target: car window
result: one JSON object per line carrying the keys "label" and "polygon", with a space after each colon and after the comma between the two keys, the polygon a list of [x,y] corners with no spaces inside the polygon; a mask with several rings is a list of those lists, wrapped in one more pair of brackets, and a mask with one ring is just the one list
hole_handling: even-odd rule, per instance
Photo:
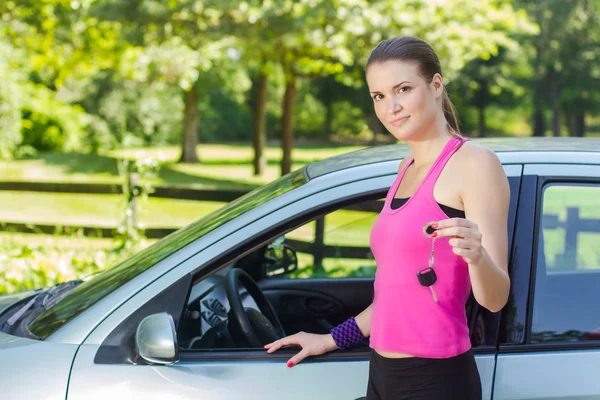
{"label": "car window", "polygon": [[552,342],[568,342],[600,339],[600,201],[600,184],[560,184],[554,183],[544,187],[541,202],[541,213],[539,225],[532,323],[531,343]]}
{"label": "car window", "polygon": [[244,195],[186,227],[171,234],[110,269],[103,272],[79,286],[61,301],[39,316],[29,327],[30,332],[38,338],[45,339],[66,323],[116,289],[142,273],[157,263],[203,236],[258,206],[268,201],[292,190],[307,182],[305,167],[295,171],[256,189]]}
{"label": "car window", "polygon": [[340,208],[316,219],[306,223],[285,235],[285,243],[290,246],[296,251],[298,260],[298,269],[288,274],[287,277],[300,279],[329,277],[333,278],[348,277],[374,277],[376,266],[369,242],[371,228],[382,208],[385,198],[362,201]]}

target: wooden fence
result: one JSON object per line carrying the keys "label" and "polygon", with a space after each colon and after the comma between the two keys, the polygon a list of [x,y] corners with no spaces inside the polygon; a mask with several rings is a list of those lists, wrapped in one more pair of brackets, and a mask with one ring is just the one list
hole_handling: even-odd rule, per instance
{"label": "wooden fence", "polygon": [[[560,221],[557,214],[544,214],[542,218],[542,229],[565,229],[565,250],[561,256],[561,264],[576,267],[578,236],[579,232],[589,232],[600,233],[600,220],[580,218],[578,207],[569,207],[567,211],[567,217],[565,221]],[[324,258],[343,258],[370,259],[372,256],[368,247],[337,246],[329,246],[324,244],[325,223],[324,218],[318,218],[315,225],[315,241],[310,243],[291,239],[286,240],[301,252],[314,255],[314,265],[321,265]],[[0,182],[0,190],[68,193],[91,194],[121,194],[121,185],[115,184],[58,183],[37,182]],[[0,223],[0,230],[4,231],[30,233],[61,234],[68,235],[78,232],[90,237],[113,237],[117,228],[92,226],[36,224],[7,221]],[[186,187],[168,186],[156,186],[150,197],[204,201],[229,202],[247,193],[249,191],[237,190],[205,190]],[[347,206],[342,209],[378,213],[384,204],[380,199]],[[151,239],[159,239],[179,229],[165,226],[145,229],[145,236]]]}
{"label": "wooden fence", "polygon": [[[324,258],[338,258],[371,259],[372,255],[369,247],[339,246],[329,246],[324,243],[325,223],[324,218],[317,218],[315,226],[315,242],[305,242],[287,238],[288,243],[300,252],[313,255],[315,266],[321,266]],[[0,190],[86,194],[122,194],[122,186],[118,184],[56,183],[38,182],[0,182]],[[0,222],[0,231],[28,233],[68,235],[76,233],[89,237],[112,238],[115,234],[118,228],[108,227],[73,225],[34,224],[10,221]],[[229,202],[247,193],[249,191],[233,190],[205,190],[173,186],[157,186],[149,196],[161,198],[224,202]],[[362,211],[379,213],[384,203],[379,200],[363,202],[343,207],[344,210]],[[161,239],[179,228],[167,227],[157,227],[144,229],[146,238]]]}

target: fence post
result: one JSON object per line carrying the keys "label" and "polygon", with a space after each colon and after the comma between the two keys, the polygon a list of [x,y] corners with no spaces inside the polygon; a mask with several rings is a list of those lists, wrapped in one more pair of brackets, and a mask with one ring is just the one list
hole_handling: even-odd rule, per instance
{"label": "fence post", "polygon": [[312,250],[313,256],[313,274],[324,271],[323,262],[325,249],[324,240],[325,220],[325,216],[315,219],[315,238]]}
{"label": "fence post", "polygon": [[579,227],[580,223],[579,212],[579,207],[567,207],[567,217],[565,223],[565,247],[563,257],[563,265],[569,269],[574,270],[577,268],[577,250]]}

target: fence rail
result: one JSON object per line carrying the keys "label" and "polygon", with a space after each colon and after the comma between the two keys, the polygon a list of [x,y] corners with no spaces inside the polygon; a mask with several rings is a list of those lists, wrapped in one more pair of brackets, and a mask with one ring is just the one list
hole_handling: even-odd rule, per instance
{"label": "fence rail", "polygon": [[[324,218],[317,218],[315,227],[314,242],[309,242],[287,238],[288,243],[302,253],[314,255],[314,265],[321,265],[324,258],[338,258],[371,259],[372,255],[369,247],[342,246],[333,246],[324,244],[325,224]],[[0,231],[16,232],[21,233],[71,235],[76,233],[88,237],[112,238],[118,232],[116,227],[99,226],[65,225],[29,223],[13,221],[0,222]],[[89,194],[122,194],[122,186],[118,184],[57,183],[39,182],[0,182],[0,190]],[[157,186],[149,196],[153,197],[202,201],[229,202],[247,193],[249,191],[237,190],[207,190],[173,186]],[[347,210],[379,213],[383,206],[383,200],[374,200],[346,206],[341,209]],[[150,239],[160,239],[177,230],[177,227],[151,227],[144,230],[145,236]]]}
{"label": "fence rail", "polygon": [[[541,221],[543,229],[565,229],[565,253],[559,255],[565,263],[575,267],[576,261],[578,238],[578,234],[582,232],[600,232],[600,220],[596,219],[580,218],[578,207],[569,207],[567,211],[567,218],[562,222],[556,214],[544,214]],[[305,242],[288,238],[289,243],[303,253],[313,254],[315,265],[321,265],[323,258],[350,258],[363,259],[372,257],[369,247],[335,246],[324,245],[325,222],[323,218],[316,219],[315,242]],[[0,185],[0,190],[92,194],[122,194],[122,186],[118,184],[58,183],[38,182],[10,182],[2,181]],[[109,238],[115,235],[118,228],[69,225],[35,224],[12,221],[0,222],[0,231],[70,235],[76,232],[81,232],[84,236]],[[247,193],[249,190],[208,190],[174,186],[156,186],[150,197],[202,201],[230,202]],[[351,205],[342,208],[346,210],[374,212],[379,213],[384,203],[380,200],[373,200]],[[175,227],[154,227],[145,229],[145,236],[151,239],[159,239],[177,230]]]}
{"label": "fence rail", "polygon": [[[0,190],[5,191],[20,191],[43,192],[84,194],[122,194],[122,188],[120,184],[99,184],[77,183],[33,182],[0,181]],[[158,185],[153,188],[153,192],[148,194],[150,197],[204,201],[229,202],[249,192],[249,190],[211,190],[201,189],[172,185],[166,186],[162,185]]]}

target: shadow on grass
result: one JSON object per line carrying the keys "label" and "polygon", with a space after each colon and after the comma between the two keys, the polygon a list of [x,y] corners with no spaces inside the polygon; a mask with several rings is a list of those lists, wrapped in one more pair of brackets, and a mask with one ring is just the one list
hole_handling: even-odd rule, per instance
{"label": "shadow on grass", "polygon": [[33,157],[21,158],[23,159],[15,160],[16,164],[20,161],[39,160],[50,166],[56,166],[64,168],[66,173],[93,174],[108,174],[117,177],[119,176],[118,168],[116,159],[110,157],[91,154],[73,153],[40,153]]}
{"label": "shadow on grass", "polygon": [[[62,169],[66,175],[73,174],[100,174],[106,177],[112,182],[114,178],[118,180],[120,178],[117,158],[92,154],[70,153],[41,153],[34,157],[28,157],[13,161],[17,166],[20,161],[38,160],[49,166],[58,167]],[[231,179],[221,179],[177,171],[172,169],[172,163],[162,165],[158,178],[163,181],[161,184],[170,185],[206,185],[213,186],[224,189],[236,189],[249,190],[258,187],[259,185],[241,182]],[[236,165],[235,161],[227,164],[221,163],[210,163],[213,165]]]}
{"label": "shadow on grass", "polygon": [[162,166],[158,177],[165,182],[161,184],[172,185],[184,185],[188,186],[193,185],[206,185],[215,186],[221,189],[230,189],[251,190],[261,185],[240,182],[235,180],[217,179],[210,177],[205,177],[200,175],[190,174],[184,172],[173,170],[170,163]]}

